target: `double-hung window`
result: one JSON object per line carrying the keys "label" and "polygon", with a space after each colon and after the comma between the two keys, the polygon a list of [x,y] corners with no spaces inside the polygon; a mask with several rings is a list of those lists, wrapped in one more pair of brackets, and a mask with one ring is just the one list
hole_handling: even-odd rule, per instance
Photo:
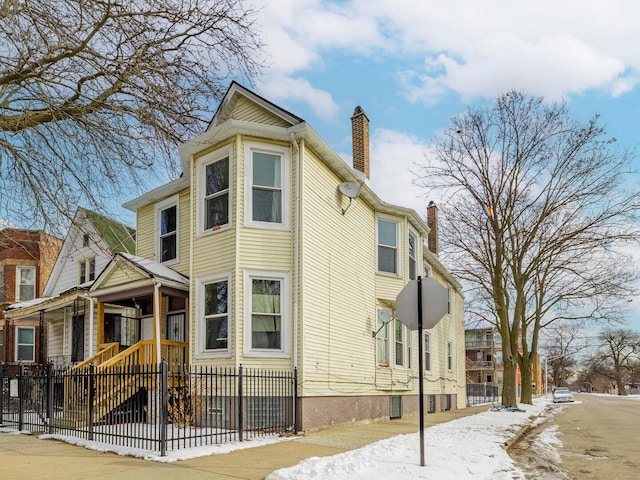
{"label": "double-hung window", "polygon": [[79,284],[82,284],[86,282],[95,280],[95,258],[88,259],[84,259],[79,262]]}
{"label": "double-hung window", "polygon": [[376,354],[377,364],[383,366],[389,366],[389,324],[388,320],[391,314],[388,309],[387,309],[381,307],[377,309],[376,322]]}
{"label": "double-hung window", "polygon": [[16,343],[16,361],[35,362],[35,327],[16,327],[17,340]]}
{"label": "double-hung window", "polygon": [[377,223],[377,268],[378,272],[382,272],[395,274],[399,274],[398,261],[399,256],[398,247],[398,241],[399,223],[393,220],[385,218],[378,218]]}
{"label": "double-hung window", "polygon": [[431,371],[431,337],[430,333],[425,332],[424,335],[424,371]]}
{"label": "double-hung window", "polygon": [[398,319],[394,319],[394,336],[395,358],[395,365],[401,367],[405,366],[405,337],[404,326]]}
{"label": "double-hung window", "polygon": [[17,282],[16,283],[16,297],[18,301],[25,301],[34,299],[36,292],[35,286],[36,278],[36,267],[16,267]]}
{"label": "double-hung window", "polygon": [[231,294],[230,289],[231,277],[228,273],[224,274],[209,275],[198,279],[197,294],[198,301],[197,310],[198,322],[196,328],[198,337],[196,351],[196,355],[204,357],[211,356],[227,355],[230,351],[231,317]]}
{"label": "double-hung window", "polygon": [[231,197],[231,149],[227,148],[207,154],[198,161],[198,185],[199,191],[197,211],[198,219],[198,229],[200,233],[219,230],[230,225]]}
{"label": "double-hung window", "polygon": [[448,370],[452,370],[453,368],[453,345],[451,341],[447,341],[447,366]]}
{"label": "double-hung window", "polygon": [[288,353],[288,274],[281,272],[245,271],[245,347],[248,355],[284,356]]}
{"label": "double-hung window", "polygon": [[409,279],[412,280],[416,279],[417,265],[417,236],[411,231],[408,238],[408,245],[409,267]]}
{"label": "double-hung window", "polygon": [[178,261],[178,230],[179,220],[178,197],[174,196],[167,199],[156,205],[155,210],[156,214],[155,218],[156,224],[156,257],[162,263],[172,263]]}
{"label": "double-hung window", "polygon": [[246,194],[246,200],[247,210],[245,216],[246,225],[268,228],[287,228],[289,221],[289,184],[288,180],[290,169],[290,165],[288,149],[248,142],[245,146]]}

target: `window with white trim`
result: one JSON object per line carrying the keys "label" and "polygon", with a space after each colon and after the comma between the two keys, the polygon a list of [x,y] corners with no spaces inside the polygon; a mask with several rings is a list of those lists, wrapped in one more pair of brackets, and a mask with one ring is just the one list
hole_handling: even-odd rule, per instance
{"label": "window with white trim", "polygon": [[432,275],[430,266],[425,264],[423,270],[423,277],[426,278],[431,277]]}
{"label": "window with white trim", "polygon": [[391,313],[388,309],[381,307],[377,308],[376,323],[376,356],[377,364],[381,366],[388,366],[390,362],[389,349],[389,322],[384,321],[382,320],[390,318]]}
{"label": "window with white trim", "polygon": [[246,354],[257,356],[286,356],[288,352],[288,340],[289,336],[288,327],[289,275],[282,272],[245,271],[245,344]]}
{"label": "window with white trim", "polygon": [[398,319],[394,319],[394,337],[395,359],[395,366],[404,367],[405,363],[405,335],[404,326]]}
{"label": "window with white trim", "polygon": [[174,196],[160,203],[155,206],[156,238],[155,246],[156,250],[156,257],[160,263],[174,263],[178,261],[178,249],[179,241],[178,232],[179,218],[178,197]]}
{"label": "window with white trim", "polygon": [[36,294],[35,284],[36,280],[36,267],[16,267],[16,275],[17,279],[16,284],[16,297],[17,301],[25,301],[34,299]]}
{"label": "window with white trim", "polygon": [[199,281],[198,289],[200,308],[198,331],[199,335],[198,344],[198,353],[226,353],[230,351],[229,345],[230,331],[230,278],[227,276],[207,277]]}
{"label": "window with white trim", "polygon": [[413,338],[411,329],[405,328],[406,334],[407,356],[407,368],[411,369],[412,367],[412,351],[413,353],[412,338]]}
{"label": "window with white trim", "polygon": [[207,154],[198,160],[198,191],[197,218],[198,232],[202,233],[219,230],[229,226],[231,222],[230,212],[231,208],[231,158],[232,152],[230,147]]}
{"label": "window with white trim", "polygon": [[417,250],[418,246],[417,237],[413,232],[409,232],[408,241],[408,246],[409,268],[409,279],[412,280],[416,279],[417,265]]}
{"label": "window with white trim", "polygon": [[16,361],[31,362],[35,361],[35,327],[16,327]]}
{"label": "window with white trim", "polygon": [[431,371],[431,334],[426,332],[424,334],[424,364],[423,366],[425,371]]}
{"label": "window with white trim", "polygon": [[86,258],[79,261],[79,273],[78,282],[80,285],[86,282],[95,280],[95,258]]}
{"label": "window with white trim", "polygon": [[258,226],[264,228],[288,228],[289,223],[290,199],[289,187],[290,157],[288,149],[270,145],[247,142],[245,146],[246,194],[246,205],[245,224],[252,226]]}
{"label": "window with white trim", "polygon": [[389,218],[378,217],[377,222],[377,271],[386,273],[399,274],[398,260],[399,256],[398,239],[400,227],[398,222]]}
{"label": "window with white trim", "polygon": [[447,341],[447,366],[448,370],[452,370],[453,368],[453,346],[451,341]]}
{"label": "window with white trim", "polygon": [[453,301],[452,290],[451,286],[447,286],[447,313],[452,316],[453,310]]}

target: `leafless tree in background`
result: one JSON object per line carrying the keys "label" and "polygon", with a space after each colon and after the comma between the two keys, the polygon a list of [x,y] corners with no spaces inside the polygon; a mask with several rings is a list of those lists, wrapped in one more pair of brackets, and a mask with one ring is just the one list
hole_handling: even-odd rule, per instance
{"label": "leafless tree in background", "polygon": [[610,380],[617,388],[619,395],[627,395],[626,384],[636,377],[640,352],[640,333],[630,329],[613,329],[609,328],[602,331],[598,336],[599,347],[596,353],[589,358],[586,363],[586,369],[592,375],[600,375]]}
{"label": "leafless tree in background", "polygon": [[145,178],[158,172],[175,176],[180,173],[176,148],[177,144],[204,131],[215,105],[228,86],[229,79],[242,77],[250,80],[261,68],[256,56],[262,45],[254,26],[255,11],[244,7],[241,0],[0,0],[0,219],[21,227],[32,227],[60,233],[79,203],[98,212],[108,202],[120,203],[141,193]]}
{"label": "leafless tree in background", "polygon": [[547,326],[544,333],[545,338],[543,352],[547,360],[546,365],[548,369],[549,385],[560,386],[566,386],[574,373],[578,362],[578,355],[581,349],[587,348],[587,342],[584,341],[585,335],[585,331],[578,325],[574,322],[566,321],[560,321]]}
{"label": "leafless tree in background", "polygon": [[628,184],[630,169],[628,152],[616,150],[614,141],[607,138],[596,117],[585,123],[573,121],[564,103],[545,104],[541,98],[529,97],[516,91],[499,96],[493,106],[469,111],[452,119],[451,125],[436,141],[434,149],[421,172],[418,182],[429,189],[444,190],[448,195],[442,205],[441,236],[450,269],[471,289],[467,294],[471,313],[495,325],[503,339],[504,377],[502,405],[516,406],[516,364],[522,373],[521,402],[532,403],[532,363],[537,353],[540,331],[553,322],[564,319],[606,321],[633,290],[632,285],[637,275],[629,261],[619,253],[621,247],[638,240],[637,217],[640,197],[636,185]]}

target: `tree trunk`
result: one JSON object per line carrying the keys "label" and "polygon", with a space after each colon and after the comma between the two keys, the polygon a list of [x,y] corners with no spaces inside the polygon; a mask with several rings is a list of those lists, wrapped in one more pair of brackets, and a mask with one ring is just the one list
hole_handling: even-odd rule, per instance
{"label": "tree trunk", "polygon": [[503,351],[504,367],[503,378],[502,401],[502,405],[508,407],[517,407],[516,376],[516,361],[511,354],[510,347],[509,345],[503,342]]}
{"label": "tree trunk", "polygon": [[532,368],[531,361],[527,358],[529,355],[522,357],[522,361],[520,366],[521,370],[521,380],[522,384],[520,402],[528,404],[532,404]]}
{"label": "tree trunk", "polygon": [[617,388],[618,390],[618,395],[624,396],[628,395],[627,394],[625,386],[625,383],[621,375],[616,375],[615,379]]}

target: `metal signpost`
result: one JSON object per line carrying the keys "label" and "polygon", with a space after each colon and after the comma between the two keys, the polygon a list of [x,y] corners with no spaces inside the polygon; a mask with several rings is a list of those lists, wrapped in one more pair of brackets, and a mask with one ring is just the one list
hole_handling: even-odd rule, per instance
{"label": "metal signpost", "polygon": [[433,279],[428,277],[424,279],[419,275],[416,280],[412,280],[407,284],[396,298],[396,318],[411,330],[418,330],[419,378],[419,419],[420,441],[420,466],[425,466],[424,443],[424,389],[423,366],[423,328],[432,329],[448,311],[448,291]]}

